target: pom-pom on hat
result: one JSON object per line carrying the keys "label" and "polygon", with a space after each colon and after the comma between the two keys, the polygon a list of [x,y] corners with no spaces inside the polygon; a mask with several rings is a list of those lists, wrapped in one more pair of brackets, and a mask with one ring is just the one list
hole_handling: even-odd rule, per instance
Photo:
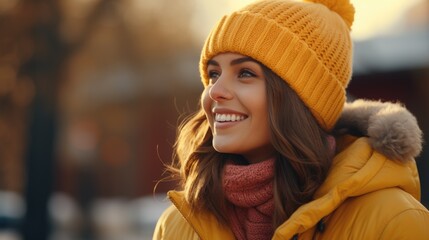
{"label": "pom-pom on hat", "polygon": [[207,62],[213,57],[220,53],[229,52],[239,53],[253,58],[269,68],[288,83],[310,110],[322,128],[328,131],[332,129],[339,117],[346,99],[345,90],[351,77],[352,67],[352,43],[350,35],[350,31],[354,18],[354,8],[349,0],[309,0],[305,1],[283,0],[260,0],[222,18],[212,30],[206,41],[201,54],[200,71],[203,83],[206,87],[210,81],[207,72]]}

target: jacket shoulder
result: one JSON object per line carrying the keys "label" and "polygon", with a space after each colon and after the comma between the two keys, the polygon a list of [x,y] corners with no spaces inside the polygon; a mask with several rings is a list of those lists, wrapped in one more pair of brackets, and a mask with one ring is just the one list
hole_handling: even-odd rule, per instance
{"label": "jacket shoulder", "polygon": [[399,213],[390,220],[385,227],[380,235],[380,240],[389,239],[409,239],[424,240],[429,238],[429,212],[422,209],[415,208],[405,210]]}
{"label": "jacket shoulder", "polygon": [[193,229],[183,217],[182,215],[174,205],[172,205],[166,209],[161,216],[158,221],[154,231],[153,240],[170,239],[181,239],[186,240],[188,239],[195,240],[200,238],[198,236]]}
{"label": "jacket shoulder", "polygon": [[344,236],[353,236],[348,239],[366,239],[370,236],[376,239],[429,239],[429,211],[417,200],[413,196],[399,188],[387,188],[347,199],[338,209],[331,214],[326,223],[328,228],[333,231],[334,236],[343,236],[339,231],[343,231]]}

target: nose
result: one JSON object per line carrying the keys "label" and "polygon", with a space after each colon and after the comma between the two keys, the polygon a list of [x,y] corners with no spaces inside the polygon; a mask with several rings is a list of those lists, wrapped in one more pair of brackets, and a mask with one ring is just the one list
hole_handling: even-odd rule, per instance
{"label": "nose", "polygon": [[212,100],[215,101],[223,101],[231,99],[233,96],[231,87],[229,82],[227,76],[223,76],[221,75],[211,87],[209,91],[209,95]]}

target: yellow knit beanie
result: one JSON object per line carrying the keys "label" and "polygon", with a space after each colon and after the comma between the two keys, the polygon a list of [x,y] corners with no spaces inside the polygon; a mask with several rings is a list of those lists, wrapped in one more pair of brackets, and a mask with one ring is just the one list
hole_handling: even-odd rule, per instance
{"label": "yellow knit beanie", "polygon": [[345,90],[351,77],[352,67],[352,43],[350,35],[350,31],[354,18],[354,6],[347,0],[309,0],[305,1],[283,0],[260,0],[222,18],[209,35],[202,50],[200,62],[200,71],[203,83],[206,87],[209,80],[207,72],[207,61],[219,53],[228,52],[239,53],[251,57],[265,65],[288,83],[310,110],[321,126],[327,131],[331,130],[338,119],[346,99]]}

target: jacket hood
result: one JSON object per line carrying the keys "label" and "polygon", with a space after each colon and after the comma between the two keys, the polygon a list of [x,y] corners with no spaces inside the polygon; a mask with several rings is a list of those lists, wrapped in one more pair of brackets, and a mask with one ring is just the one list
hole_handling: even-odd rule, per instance
{"label": "jacket hood", "polygon": [[342,114],[336,125],[334,132],[337,134],[343,134],[348,133],[354,135],[367,136],[370,144],[373,148],[390,159],[404,162],[410,160],[419,155],[422,149],[422,132],[418,126],[416,118],[404,107],[398,103],[362,100],[357,100],[353,102],[345,104]]}
{"label": "jacket hood", "polygon": [[347,198],[359,196],[382,189],[393,188],[400,188],[412,195],[415,199],[420,199],[420,185],[417,168],[414,159],[420,152],[422,148],[422,133],[417,124],[415,117],[400,104],[360,100],[351,103],[347,103],[334,131],[337,142],[337,152],[327,177],[324,182],[315,194],[314,200],[298,208],[290,218],[277,229],[273,239],[290,239],[293,235],[310,230],[323,218],[329,215],[343,203]]}

